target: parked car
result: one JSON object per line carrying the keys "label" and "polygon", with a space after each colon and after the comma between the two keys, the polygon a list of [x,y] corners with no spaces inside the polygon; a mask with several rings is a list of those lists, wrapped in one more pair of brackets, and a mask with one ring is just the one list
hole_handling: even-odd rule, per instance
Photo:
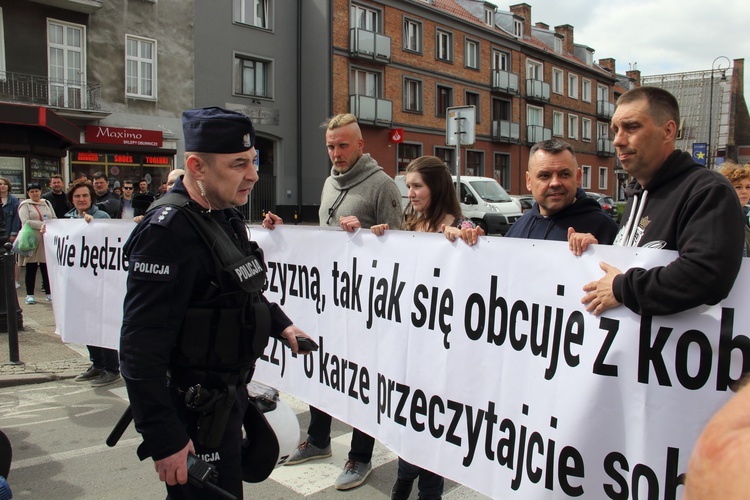
{"label": "parked car", "polygon": [[535,200],[532,195],[528,194],[524,194],[520,195],[510,195],[511,197],[521,209],[522,213],[524,213],[529,210],[531,210],[533,204]]}
{"label": "parked car", "polygon": [[611,217],[617,222],[618,216],[618,212],[617,207],[613,199],[609,196],[601,193],[591,192],[586,192],[587,196],[596,200],[600,205],[605,213],[606,213]]}
{"label": "parked car", "polygon": [[[504,235],[517,220],[522,216],[522,212],[518,205],[495,179],[486,177],[468,176],[461,175],[460,180],[461,184],[460,197],[461,209],[464,217],[471,219],[475,224],[483,228],[486,234],[499,234]],[[395,180],[402,196],[402,205],[405,209],[409,202],[404,175],[396,175]],[[455,184],[456,177],[452,176]]]}

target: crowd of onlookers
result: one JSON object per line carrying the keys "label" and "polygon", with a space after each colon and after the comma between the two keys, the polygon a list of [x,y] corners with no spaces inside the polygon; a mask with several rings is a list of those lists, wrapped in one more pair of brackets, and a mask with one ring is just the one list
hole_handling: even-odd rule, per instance
{"label": "crowd of onlookers", "polygon": [[[0,177],[0,200],[2,204],[2,218],[0,222],[0,243],[15,243],[23,228],[29,234],[24,237],[33,241],[33,248],[26,247],[21,252],[16,244],[15,288],[20,288],[21,268],[25,268],[24,283],[26,290],[25,304],[31,305],[36,304],[35,291],[38,271],[41,275],[42,289],[47,303],[53,300],[46,263],[43,234],[46,221],[54,219],[83,219],[88,222],[94,219],[121,219],[139,221],[153,201],[167,191],[169,182],[173,183],[183,170],[177,169],[171,172],[168,180],[159,187],[156,193],[149,191],[149,182],[145,179],[139,180],[137,191],[133,180],[115,181],[111,190],[108,176],[102,172],[94,173],[91,180],[84,174],[78,174],[65,191],[63,177],[57,173],[49,179],[49,190],[42,195],[42,186],[36,182],[30,182],[26,187],[26,199],[22,200],[12,194],[13,188],[10,180]],[[92,365],[87,371],[76,377],[76,381],[89,381],[95,387],[111,384],[120,378],[117,350],[88,346]]]}

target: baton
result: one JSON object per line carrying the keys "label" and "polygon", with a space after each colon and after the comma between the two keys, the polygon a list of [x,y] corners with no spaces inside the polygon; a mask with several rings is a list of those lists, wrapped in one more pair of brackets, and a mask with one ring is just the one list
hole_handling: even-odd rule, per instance
{"label": "baton", "polygon": [[106,440],[106,444],[110,447],[114,447],[117,443],[133,419],[133,417],[130,404],[128,406],[110,433]]}

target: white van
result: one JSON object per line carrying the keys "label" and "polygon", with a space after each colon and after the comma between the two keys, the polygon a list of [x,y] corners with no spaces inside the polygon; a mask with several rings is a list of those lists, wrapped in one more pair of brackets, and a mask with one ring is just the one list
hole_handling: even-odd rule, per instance
{"label": "white van", "polygon": [[[487,234],[505,234],[510,228],[522,215],[522,211],[498,182],[492,178],[472,176],[460,176],[461,192],[460,199],[463,216],[469,218],[476,224],[482,227]],[[405,179],[405,175],[397,175],[395,180],[402,196],[402,207],[406,208],[409,202]],[[457,179],[453,175],[454,185]]]}

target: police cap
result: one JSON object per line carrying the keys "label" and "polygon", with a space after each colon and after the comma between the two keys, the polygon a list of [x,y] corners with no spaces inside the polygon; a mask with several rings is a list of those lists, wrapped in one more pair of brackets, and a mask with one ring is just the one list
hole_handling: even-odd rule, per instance
{"label": "police cap", "polygon": [[184,111],[182,117],[186,151],[195,152],[229,154],[247,151],[253,147],[255,139],[255,131],[252,123],[246,115],[236,112],[217,107],[205,107],[207,108],[193,109]]}

